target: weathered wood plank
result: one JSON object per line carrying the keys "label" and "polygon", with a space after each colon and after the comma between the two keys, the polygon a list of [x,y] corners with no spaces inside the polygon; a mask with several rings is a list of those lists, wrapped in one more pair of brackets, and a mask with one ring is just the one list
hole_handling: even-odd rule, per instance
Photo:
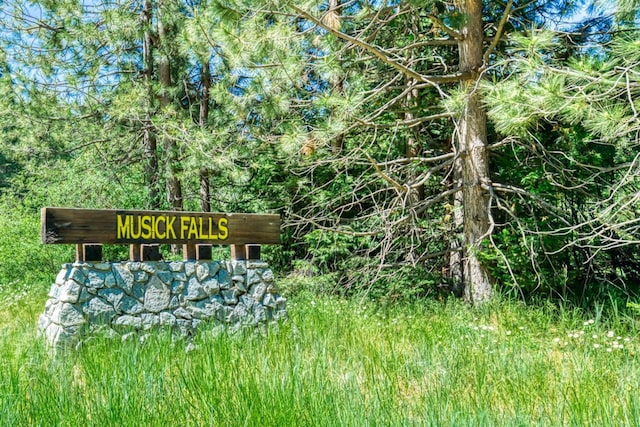
{"label": "weathered wood plank", "polygon": [[41,213],[41,243],[53,244],[110,243],[135,244],[214,244],[224,245],[245,244],[280,244],[280,219],[278,215],[266,214],[180,212],[176,211],[99,210],[63,208],[42,208]]}

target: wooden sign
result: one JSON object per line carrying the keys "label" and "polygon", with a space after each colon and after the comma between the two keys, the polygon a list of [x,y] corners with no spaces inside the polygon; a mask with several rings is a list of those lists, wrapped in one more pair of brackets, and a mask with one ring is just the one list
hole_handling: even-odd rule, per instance
{"label": "wooden sign", "polygon": [[248,244],[280,244],[280,215],[264,214],[183,212],[179,211],[98,210],[62,208],[42,208],[41,213],[41,243],[50,244],[118,243],[127,244],[218,244],[225,245]]}

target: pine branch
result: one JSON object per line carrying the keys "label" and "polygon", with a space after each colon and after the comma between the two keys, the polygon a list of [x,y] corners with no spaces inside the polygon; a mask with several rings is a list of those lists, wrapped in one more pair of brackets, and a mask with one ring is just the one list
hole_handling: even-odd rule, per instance
{"label": "pine branch", "polygon": [[441,29],[451,37],[458,41],[463,41],[464,37],[461,33],[455,30],[448,26],[441,20],[436,16],[431,13],[428,17],[435,25]]}
{"label": "pine branch", "polygon": [[339,38],[347,41],[369,52],[386,64],[391,66],[410,78],[415,79],[417,82],[426,83],[436,86],[440,84],[453,83],[457,83],[463,80],[472,79],[473,75],[469,72],[452,74],[443,76],[425,76],[394,60],[392,60],[385,50],[380,47],[372,45],[342,32],[329,27],[321,21],[302,9],[296,6],[291,6],[294,10],[317,26],[320,27]]}
{"label": "pine branch", "polygon": [[506,6],[503,14],[500,21],[495,35],[492,42],[484,54],[483,61],[485,65],[488,64],[489,58],[491,54],[495,49],[502,36],[503,30],[504,32],[504,27],[507,21],[513,4],[513,0],[509,0]]}

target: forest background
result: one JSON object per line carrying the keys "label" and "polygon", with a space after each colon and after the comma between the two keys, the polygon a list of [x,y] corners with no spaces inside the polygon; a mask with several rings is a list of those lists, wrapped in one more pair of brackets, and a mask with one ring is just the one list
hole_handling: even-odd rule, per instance
{"label": "forest background", "polygon": [[[633,1],[591,3],[580,1],[353,1],[303,2],[243,0],[38,1],[0,0],[0,287],[14,290],[52,274],[72,256],[70,247],[41,248],[38,233],[39,209],[44,206],[280,213],[284,221],[282,245],[263,250],[274,270],[292,276],[290,293],[306,286],[316,293],[362,294],[388,301],[454,293],[477,305],[500,293],[526,299],[541,297],[589,304],[607,294],[625,298],[636,295],[640,281],[640,160],[638,153],[640,70],[637,3]],[[107,247],[107,258],[126,258],[126,248]]]}

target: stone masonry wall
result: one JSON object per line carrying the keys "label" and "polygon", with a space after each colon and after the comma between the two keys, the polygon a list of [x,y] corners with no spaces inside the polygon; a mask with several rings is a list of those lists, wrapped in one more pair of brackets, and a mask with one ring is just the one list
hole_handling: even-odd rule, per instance
{"label": "stone masonry wall", "polygon": [[200,326],[237,329],[245,325],[255,326],[286,317],[285,299],[278,295],[272,272],[264,261],[232,261],[137,262],[97,263],[77,263],[63,265],[49,293],[44,312],[39,318],[38,327],[52,346],[74,345],[84,336],[98,330],[104,330],[121,335],[147,331],[157,327],[170,328],[186,336],[191,335]]}

